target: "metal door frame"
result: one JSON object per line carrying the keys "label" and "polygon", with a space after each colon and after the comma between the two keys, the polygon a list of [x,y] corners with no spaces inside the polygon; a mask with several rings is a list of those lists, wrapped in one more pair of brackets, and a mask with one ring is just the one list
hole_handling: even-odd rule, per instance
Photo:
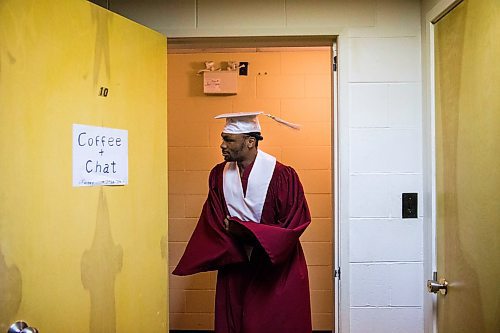
{"label": "metal door frame", "polygon": [[[333,332],[349,332],[349,292],[348,267],[349,263],[348,256],[348,229],[347,225],[341,230],[341,218],[340,214],[341,206],[341,196],[347,195],[340,190],[341,170],[340,159],[349,160],[345,155],[348,151],[342,152],[344,155],[341,159],[340,137],[341,137],[338,112],[339,108],[339,74],[338,47],[341,34],[334,34],[330,35],[284,36],[225,37],[199,37],[167,38],[167,53],[179,54],[197,52],[224,52],[228,53],[241,52],[255,52],[259,49],[278,49],[310,47],[331,47],[331,53],[331,103],[331,146],[332,150],[331,159],[331,183],[332,205],[332,261],[333,279],[332,283],[333,321]],[[344,283],[341,287],[341,269]],[[332,44],[326,45],[325,40],[330,40]],[[344,166],[344,170],[349,170]],[[347,212],[347,208],[342,211]]]}

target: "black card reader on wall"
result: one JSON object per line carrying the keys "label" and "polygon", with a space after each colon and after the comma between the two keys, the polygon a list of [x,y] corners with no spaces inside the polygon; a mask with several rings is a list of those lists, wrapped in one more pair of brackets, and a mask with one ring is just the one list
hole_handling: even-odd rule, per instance
{"label": "black card reader on wall", "polygon": [[416,193],[403,193],[402,196],[402,218],[418,218],[418,194]]}

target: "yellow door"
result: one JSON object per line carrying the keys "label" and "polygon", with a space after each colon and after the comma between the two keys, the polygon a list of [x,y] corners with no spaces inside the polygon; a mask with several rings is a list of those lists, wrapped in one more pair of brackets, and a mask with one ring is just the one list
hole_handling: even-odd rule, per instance
{"label": "yellow door", "polygon": [[[5,332],[14,320],[23,320],[41,332],[107,332],[167,331],[167,266],[164,248],[167,233],[166,128],[166,37],[83,0],[1,0],[0,5],[0,332]],[[124,186],[72,187],[72,132],[73,124],[128,130],[128,184]]]}
{"label": "yellow door", "polygon": [[446,279],[449,284],[447,295],[438,294],[437,317],[439,333],[500,333],[500,201],[499,197],[500,179],[500,2],[496,0],[466,0],[440,20],[435,26],[436,76],[436,125],[437,237],[437,277]]}

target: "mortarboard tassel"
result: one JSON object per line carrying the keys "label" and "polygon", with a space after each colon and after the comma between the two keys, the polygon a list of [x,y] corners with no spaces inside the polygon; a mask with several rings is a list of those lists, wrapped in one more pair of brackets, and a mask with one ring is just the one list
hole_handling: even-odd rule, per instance
{"label": "mortarboard tassel", "polygon": [[275,116],[270,114],[265,114],[264,112],[264,115],[284,125],[296,130],[300,130],[300,128],[301,126],[297,124],[291,123]]}

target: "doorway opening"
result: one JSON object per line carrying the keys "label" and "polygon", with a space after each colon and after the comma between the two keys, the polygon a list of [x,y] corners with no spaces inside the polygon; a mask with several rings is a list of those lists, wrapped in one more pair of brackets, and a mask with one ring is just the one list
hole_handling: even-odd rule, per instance
{"label": "doorway opening", "polygon": [[[216,114],[245,111],[262,111],[301,125],[301,130],[297,132],[266,119],[261,119],[264,139],[259,145],[260,149],[277,157],[278,161],[293,167],[298,173],[305,191],[312,217],[312,223],[301,238],[308,266],[310,285],[313,326],[313,331],[334,332],[337,307],[337,280],[334,275],[338,266],[338,229],[335,208],[336,168],[335,164],[336,126],[335,112],[336,94],[336,74],[333,70],[335,36],[292,36],[287,37],[202,38],[177,38],[168,40],[167,78],[168,96],[169,226],[169,272],[175,267],[196,224],[208,191],[207,182],[211,168],[222,161],[220,153],[220,122],[213,119]],[[170,300],[170,330],[213,330],[216,272],[209,272],[186,277],[170,276],[169,294]],[[207,61],[212,61],[215,67],[225,69],[229,62],[248,63],[246,75],[237,75],[237,93],[233,95],[206,95],[203,91],[203,76],[196,74],[204,68]]]}

